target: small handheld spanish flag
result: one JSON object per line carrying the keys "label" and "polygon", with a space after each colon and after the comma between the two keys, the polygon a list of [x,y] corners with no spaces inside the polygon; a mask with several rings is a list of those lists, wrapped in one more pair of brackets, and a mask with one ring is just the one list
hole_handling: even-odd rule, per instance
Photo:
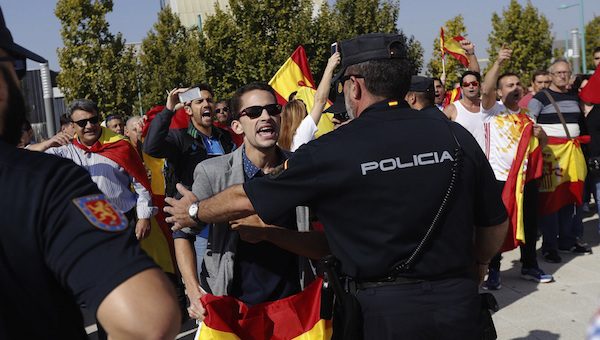
{"label": "small handheld spanish flag", "polygon": [[464,40],[464,37],[460,36],[456,36],[450,39],[446,40],[444,37],[444,30],[442,26],[440,29],[440,47],[443,56],[446,52],[451,55],[455,58],[463,65],[468,68],[469,61],[465,51],[460,45],[460,41]]}

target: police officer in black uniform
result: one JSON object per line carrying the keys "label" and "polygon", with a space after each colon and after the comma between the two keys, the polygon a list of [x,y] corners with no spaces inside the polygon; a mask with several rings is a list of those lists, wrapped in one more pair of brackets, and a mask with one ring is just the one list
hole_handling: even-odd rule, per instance
{"label": "police officer in black uniform", "polygon": [[165,276],[140,248],[132,233],[126,231],[128,225],[125,216],[112,207],[90,178],[88,172],[69,161],[50,155],[16,148],[25,116],[25,103],[19,88],[19,80],[25,73],[26,58],[45,63],[43,58],[14,43],[0,8],[0,206],[3,212],[0,224],[0,339],[87,339],[79,306],[83,304],[98,317],[113,339],[141,339],[156,338],[173,339],[179,330],[180,317],[173,290]]}
{"label": "police officer in black uniform", "polygon": [[[356,118],[350,123],[303,146],[289,160],[281,173],[232,187],[213,197],[199,203],[197,218],[206,222],[227,221],[256,212],[267,224],[299,204],[311,206],[324,226],[331,251],[340,260],[342,272],[348,276],[350,292],[359,300],[362,311],[364,339],[480,339],[478,289],[490,259],[503,241],[507,226],[507,216],[490,166],[474,138],[461,126],[436,115],[427,115],[409,108],[403,98],[408,90],[412,71],[407,60],[406,48],[400,36],[391,34],[367,34],[339,43],[342,56],[342,70],[339,76],[343,89],[348,113]],[[196,199],[181,187],[184,196],[180,201],[168,200],[175,228],[194,225],[186,209]]]}

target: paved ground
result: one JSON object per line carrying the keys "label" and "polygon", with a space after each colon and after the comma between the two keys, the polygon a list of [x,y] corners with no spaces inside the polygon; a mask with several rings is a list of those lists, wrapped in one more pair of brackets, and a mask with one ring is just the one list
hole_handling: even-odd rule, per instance
{"label": "paved ground", "polygon": [[560,254],[564,262],[557,264],[545,263],[540,254],[538,258],[540,266],[546,272],[554,275],[555,282],[542,284],[520,279],[519,249],[504,254],[501,271],[503,289],[493,292],[501,308],[493,317],[498,334],[498,339],[541,339],[545,340],[566,339],[584,339],[588,322],[600,305],[600,236],[598,232],[598,215],[584,218],[585,231],[584,240],[593,248],[594,254],[575,256],[568,254]]}
{"label": "paved ground", "polygon": [[[519,249],[504,254],[501,271],[503,289],[493,292],[500,306],[500,310],[493,317],[498,334],[498,339],[509,339],[513,340],[532,339],[550,340],[563,339],[584,339],[588,322],[600,305],[600,236],[598,232],[598,215],[585,217],[585,240],[593,249],[593,255],[575,256],[568,254],[561,254],[563,262],[559,264],[545,263],[540,255],[538,259],[541,268],[555,277],[555,282],[542,284],[520,279]],[[178,339],[193,340],[193,330],[196,326],[189,320],[182,328]],[[96,330],[95,321],[84,312],[89,339],[96,339]]]}

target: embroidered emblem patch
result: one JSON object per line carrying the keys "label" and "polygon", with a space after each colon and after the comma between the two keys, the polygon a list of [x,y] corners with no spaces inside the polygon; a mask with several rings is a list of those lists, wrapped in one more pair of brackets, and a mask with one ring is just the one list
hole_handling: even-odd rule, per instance
{"label": "embroidered emblem patch", "polygon": [[115,209],[106,199],[104,195],[98,194],[73,199],[73,202],[93,226],[101,230],[111,232],[119,232],[128,228],[128,221],[124,214]]}

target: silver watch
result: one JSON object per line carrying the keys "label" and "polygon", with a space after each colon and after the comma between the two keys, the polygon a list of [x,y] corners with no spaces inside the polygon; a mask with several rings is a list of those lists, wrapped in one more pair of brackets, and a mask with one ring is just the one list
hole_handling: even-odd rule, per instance
{"label": "silver watch", "polygon": [[197,223],[200,223],[200,221],[198,217],[197,216],[199,208],[198,203],[199,205],[199,201],[191,204],[188,210],[188,213],[191,218]]}

